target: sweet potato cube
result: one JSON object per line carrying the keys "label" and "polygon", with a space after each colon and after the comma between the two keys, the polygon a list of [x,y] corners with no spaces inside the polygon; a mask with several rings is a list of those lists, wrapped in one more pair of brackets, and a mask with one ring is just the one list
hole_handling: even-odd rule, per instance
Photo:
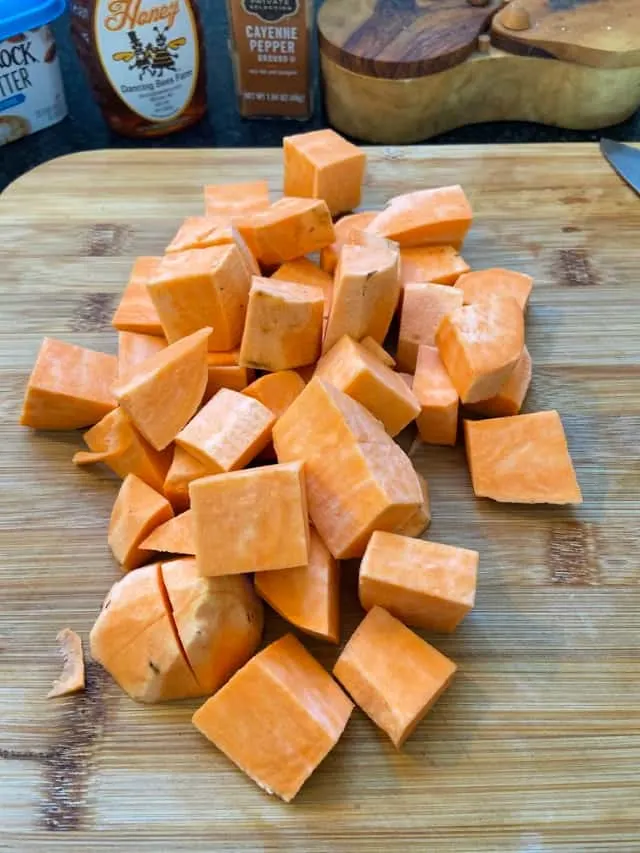
{"label": "sweet potato cube", "polygon": [[303,257],[284,263],[272,274],[271,279],[319,287],[323,290],[325,302],[323,316],[328,317],[331,308],[333,289],[333,278],[309,259]]}
{"label": "sweet potato cube", "polygon": [[164,337],[150,335],[133,332],[121,331],[118,335],[118,364],[117,377],[118,381],[124,381],[132,374],[139,365],[152,355],[166,348],[168,343]]}
{"label": "sweet potato cube", "polygon": [[408,247],[434,245],[450,245],[456,248],[460,247],[472,222],[472,211],[464,192],[459,185],[415,191],[392,198],[385,209],[366,227],[368,231],[395,241],[403,248]]}
{"label": "sweet potato cube", "polygon": [[123,479],[129,474],[134,474],[157,491],[163,491],[163,484],[171,463],[172,455],[170,448],[164,451],[157,451],[140,435],[122,409],[118,407],[108,414],[97,424],[84,434],[83,438],[90,451],[78,451],[73,458],[73,463],[79,466],[94,464],[102,462]]}
{"label": "sweet potato cube", "polygon": [[284,167],[284,195],[323,199],[327,204],[333,216],[352,210],[360,204],[366,161],[366,156],[363,150],[349,142],[330,128],[285,137],[283,141]]}
{"label": "sweet potato cube", "polygon": [[184,655],[167,605],[160,563],[137,569],[129,573],[112,587],[90,634],[91,656],[107,670],[125,692],[137,701],[149,703],[200,696],[204,693]]}
{"label": "sweet potato cube", "polygon": [[315,362],[320,355],[324,307],[324,294],[322,288],[258,277],[253,277],[240,353],[240,365],[271,371],[286,370]]}
{"label": "sweet potato cube", "polygon": [[516,299],[522,310],[525,311],[533,285],[533,279],[528,275],[510,270],[499,268],[490,269],[467,272],[459,278],[455,285],[463,291],[465,304],[471,304],[491,296],[511,296]]}
{"label": "sweet potato cube", "polygon": [[467,456],[474,492],[477,497],[487,497],[500,502],[525,503],[582,504],[582,496],[569,452],[561,419],[557,411],[552,410],[529,414],[479,421],[464,421]]}
{"label": "sweet potato cube", "polygon": [[197,564],[201,575],[212,576],[283,569],[309,564],[309,531],[304,479],[302,463],[294,462],[207,477],[195,481],[189,486],[193,513]]}
{"label": "sweet potato cube", "polygon": [[203,464],[210,474],[232,471],[244,467],[270,442],[271,429],[275,421],[273,413],[258,401],[231,389],[220,389],[176,437],[176,443]]}
{"label": "sweet potato cube", "polygon": [[156,450],[162,450],[170,444],[196,411],[202,400],[207,381],[207,342],[212,329],[205,327],[158,352],[140,364],[133,375],[113,387],[114,396],[136,427]]}
{"label": "sweet potato cube", "polygon": [[265,210],[270,206],[268,182],[263,180],[257,181],[215,185],[205,185],[204,190],[205,212],[206,216],[237,216]]}
{"label": "sweet potato cube", "polygon": [[429,526],[431,522],[431,516],[429,490],[427,482],[423,476],[417,473],[417,477],[420,484],[423,497],[423,503],[408,520],[392,532],[409,537],[419,537]]}
{"label": "sweet potato cube", "polygon": [[497,394],[521,357],[524,346],[524,320],[521,308],[512,296],[500,297],[489,297],[480,302],[458,308],[444,317],[436,333],[436,344],[443,363],[456,389],[463,404],[472,403],[487,399]]}
{"label": "sweet potato cube", "polygon": [[251,279],[249,271],[237,246],[230,244],[166,255],[162,260],[155,275],[148,285],[148,290],[156,308],[168,341],[174,342],[206,326],[211,327],[208,349],[214,351],[229,351],[239,344],[242,334]]}
{"label": "sweet potato cube", "polygon": [[245,388],[242,393],[257,400],[273,412],[276,417],[282,415],[305,388],[305,382],[296,371],[288,370],[264,375]]}
{"label": "sweet potato cube", "polygon": [[193,532],[193,514],[191,510],[187,510],[181,514],[169,519],[155,528],[140,544],[141,550],[184,555],[195,555],[195,542]]}
{"label": "sweet potato cube", "polygon": [[250,578],[240,575],[210,578],[203,577],[198,573],[195,559],[188,557],[163,563],[161,569],[166,593],[177,635],[203,695],[210,696],[256,653],[262,637],[264,608],[253,587]]}
{"label": "sweet potato cube", "polygon": [[147,284],[154,276],[162,258],[145,256],[136,259],[129,280],[113,318],[112,324],[117,330],[134,332],[157,336],[163,336],[164,332],[156,310],[147,289]]}
{"label": "sweet potato cube", "polygon": [[350,242],[352,232],[363,231],[379,213],[373,211],[369,212],[360,212],[343,216],[334,225],[335,241],[320,252],[320,267],[329,274],[333,275],[337,266],[340,253],[344,245]]}
{"label": "sweet potato cube", "polygon": [[420,414],[420,406],[412,392],[398,375],[375,355],[347,336],[343,336],[318,363],[315,374],[363,405],[380,421],[391,436],[395,436]]}
{"label": "sweet potato cube", "polygon": [[171,503],[176,512],[182,512],[190,507],[189,484],[200,477],[210,474],[205,466],[179,445],[175,445],[172,461],[166,473],[162,489],[165,496]]}
{"label": "sweet potato cube", "polygon": [[338,741],[353,709],[353,704],[329,675],[292,635],[285,635],[256,655],[194,714],[193,722],[197,729],[267,793],[275,794],[288,802],[292,800],[305,782]]}
{"label": "sweet potato cube", "polygon": [[421,247],[405,248],[400,250],[401,262],[401,283],[403,287],[412,282],[427,282],[444,285],[454,285],[462,274],[469,272],[469,266],[453,246],[425,246]]}
{"label": "sweet potato cube", "polygon": [[260,264],[266,266],[274,266],[319,250],[332,243],[335,236],[330,212],[324,200],[284,197],[275,203],[267,210],[238,218],[235,223],[253,255]]}
{"label": "sweet potato cube", "polygon": [[203,402],[208,402],[220,389],[225,388],[236,391],[242,391],[255,380],[255,370],[237,365],[224,365],[218,364],[215,360],[212,362],[211,358],[220,354],[216,353],[209,353],[208,360],[208,375],[207,384],[203,398]]}
{"label": "sweet potato cube", "polygon": [[109,524],[108,543],[114,555],[126,572],[143,564],[148,557],[147,553],[138,546],[158,526],[174,516],[169,501],[133,474],[129,474],[123,481],[114,504]]}
{"label": "sweet potato cube", "polygon": [[356,340],[369,336],[381,345],[386,336],[397,305],[400,291],[399,274],[399,251],[394,244],[363,232],[357,232],[352,237],[353,242],[344,246],[341,252],[336,273],[331,312],[328,319],[322,352],[326,352],[344,335],[348,335]]}
{"label": "sweet potato cube", "polygon": [[117,360],[114,356],[70,344],[51,338],[44,338],[26,388],[20,420],[20,424],[38,429],[57,430],[75,429],[94,425],[117,406],[111,388],[117,373]]}
{"label": "sweet potato cube", "polygon": [[429,710],[449,685],[457,668],[455,664],[382,608],[376,606],[365,617],[349,640],[334,667],[333,673],[360,707],[389,737],[396,747],[400,748]]}
{"label": "sweet potato cube", "polygon": [[413,466],[404,452],[385,431],[382,425],[363,406],[320,378],[314,378],[278,420],[273,431],[274,444],[279,461],[284,462],[299,460],[305,463],[307,494],[312,522],[335,559],[361,556],[374,529],[393,530],[408,520],[422,504],[422,494]]}
{"label": "sweet potato cube", "polygon": [[368,610],[377,605],[384,608],[408,625],[444,632],[452,632],[474,605],[479,554],[475,551],[380,531],[376,531],[371,537],[361,564],[359,579],[359,595],[362,606]]}
{"label": "sweet potato cube", "polygon": [[243,261],[250,275],[259,274],[261,270],[243,238],[233,225],[230,217],[222,216],[213,216],[209,217],[188,217],[183,223],[174,238],[164,251],[169,254],[190,250],[229,245],[235,245],[240,252]]}
{"label": "sweet potato cube", "polygon": [[435,338],[437,330],[443,317],[463,305],[463,293],[455,287],[421,282],[412,282],[405,285],[401,314],[400,327],[396,358],[399,368],[414,374],[417,362],[418,350],[421,345],[435,346]]}
{"label": "sweet potato cube", "polygon": [[301,631],[333,643],[339,642],[339,566],[313,528],[310,530],[309,559],[307,565],[256,574],[255,587],[259,595],[280,615]]}
{"label": "sweet potato cube", "polygon": [[530,354],[525,345],[521,356],[511,373],[494,396],[488,399],[466,405],[466,409],[471,412],[493,418],[511,416],[519,414],[530,385],[532,377],[532,362]]}
{"label": "sweet potato cube", "polygon": [[391,368],[394,368],[396,364],[395,359],[384,349],[382,345],[369,336],[368,336],[359,341],[360,345],[377,357],[382,363]]}
{"label": "sweet potato cube", "polygon": [[457,433],[459,401],[458,394],[442,363],[437,348],[428,346],[420,346],[413,383],[413,392],[421,407],[421,411],[417,419],[417,425],[420,437],[425,443],[439,445],[455,445]]}

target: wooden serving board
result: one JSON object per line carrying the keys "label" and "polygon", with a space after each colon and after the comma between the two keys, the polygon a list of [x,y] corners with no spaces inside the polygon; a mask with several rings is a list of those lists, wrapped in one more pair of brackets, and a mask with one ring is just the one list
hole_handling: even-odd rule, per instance
{"label": "wooden serving board", "polygon": [[[640,824],[640,587],[638,514],[640,475],[640,312],[638,292],[640,201],[604,163],[594,145],[372,149],[364,207],[381,206],[389,196],[418,187],[461,182],[471,198],[477,219],[463,253],[474,268],[500,264],[527,272],[537,279],[526,326],[535,372],[526,410],[560,409],[586,502],[579,509],[507,506],[473,498],[462,449],[424,448],[408,433],[400,438],[431,487],[433,516],[431,539],[479,549],[481,557],[477,607],[454,636],[429,638],[460,665],[458,678],[400,753],[356,711],[342,740],[290,806],[265,795],[201,737],[189,722],[197,701],[149,707],[134,704],[92,663],[85,694],[52,702],[44,697],[60,668],[54,641],[58,629],[69,624],[86,638],[104,595],[119,574],[106,545],[106,525],[118,483],[105,471],[74,469],[70,456],[81,444],[80,434],[37,434],[16,425],[23,388],[43,334],[115,352],[116,338],[109,321],[135,255],[159,253],[185,215],[200,212],[202,183],[267,177],[275,193],[281,191],[281,153],[274,151],[111,151],[76,155],[42,166],[9,188],[0,201],[0,454],[0,849],[63,850],[394,851],[638,851]],[[356,565],[345,565],[342,638],[348,637],[362,615],[356,600]],[[337,649],[303,639],[325,665],[332,666]],[[267,640],[284,633],[286,626],[270,613]]]}

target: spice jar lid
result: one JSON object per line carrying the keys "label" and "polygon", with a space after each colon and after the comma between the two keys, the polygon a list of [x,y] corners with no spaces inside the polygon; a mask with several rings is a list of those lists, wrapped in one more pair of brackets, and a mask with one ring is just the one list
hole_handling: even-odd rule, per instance
{"label": "spice jar lid", "polygon": [[318,27],[320,47],[323,54],[342,67],[354,72],[373,77],[403,79],[425,76],[439,72],[463,62],[475,50],[478,36],[488,27],[491,17],[499,7],[501,0],[391,0],[371,0],[349,3],[344,0],[325,0],[318,14]]}
{"label": "spice jar lid", "polygon": [[66,0],[0,0],[0,41],[51,22],[64,12],[66,5]]}

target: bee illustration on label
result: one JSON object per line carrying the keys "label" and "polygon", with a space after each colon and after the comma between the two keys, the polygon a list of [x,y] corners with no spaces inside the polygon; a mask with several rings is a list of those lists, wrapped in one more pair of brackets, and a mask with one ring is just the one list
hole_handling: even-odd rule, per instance
{"label": "bee illustration on label", "polygon": [[127,33],[131,46],[131,50],[115,52],[112,56],[114,61],[127,63],[130,71],[137,71],[141,82],[147,74],[152,77],[162,77],[165,72],[174,72],[178,70],[176,63],[180,49],[188,42],[185,37],[179,37],[171,40],[167,39],[168,25],[162,29],[155,25],[154,30],[156,34],[154,43],[149,42],[145,47],[135,30]]}

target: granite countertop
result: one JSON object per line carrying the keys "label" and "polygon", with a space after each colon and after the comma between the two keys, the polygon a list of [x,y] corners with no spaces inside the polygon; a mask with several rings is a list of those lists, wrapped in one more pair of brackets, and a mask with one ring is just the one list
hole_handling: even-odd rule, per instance
{"label": "granite countertop", "polygon": [[[313,118],[306,122],[275,120],[246,120],[239,117],[236,107],[230,58],[228,53],[225,3],[221,0],[200,0],[207,55],[209,113],[199,124],[180,133],[155,140],[132,141],[112,133],[106,126],[92,96],[70,39],[68,18],[64,16],[54,24],[69,108],[69,117],[59,124],[25,139],[0,148],[0,191],[26,171],[50,159],[77,151],[114,147],[226,147],[279,146],[284,135],[326,126],[320,97],[316,98],[316,110]],[[526,122],[495,122],[465,127],[429,140],[429,144],[509,143],[575,141],[596,141],[603,135],[624,141],[640,140],[640,110],[632,118],[605,131],[581,132],[558,129]]]}

